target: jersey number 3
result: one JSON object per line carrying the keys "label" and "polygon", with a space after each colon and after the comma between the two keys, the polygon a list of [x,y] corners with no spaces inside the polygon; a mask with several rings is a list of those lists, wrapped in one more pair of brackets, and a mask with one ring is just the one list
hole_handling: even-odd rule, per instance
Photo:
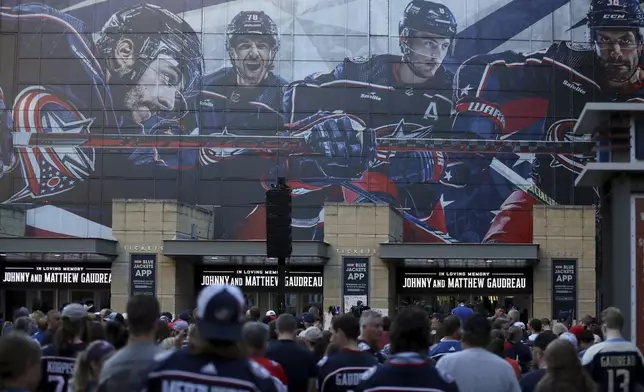
{"label": "jersey number 3", "polygon": [[[608,392],[625,392],[630,391],[630,372],[625,369],[607,369],[608,375]],[[619,383],[617,386],[614,384]]]}

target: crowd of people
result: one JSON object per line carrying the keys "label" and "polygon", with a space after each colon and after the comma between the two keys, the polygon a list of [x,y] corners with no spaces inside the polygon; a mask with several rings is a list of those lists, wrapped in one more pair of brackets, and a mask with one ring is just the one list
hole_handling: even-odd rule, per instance
{"label": "crowd of people", "polygon": [[625,321],[620,309],[610,308],[603,311],[598,320],[588,315],[578,323],[552,323],[546,319],[532,319],[527,323],[521,322],[519,311],[498,309],[492,317],[486,317],[461,304],[446,317],[415,306],[399,309],[392,320],[366,307],[361,313],[323,314],[315,306],[298,317],[269,311],[263,314],[256,307],[246,310],[244,296],[235,286],[209,286],[199,294],[196,309],[175,315],[162,313],[157,299],[151,296],[134,296],[128,301],[126,313],[121,314],[104,309],[95,314],[82,304],[73,303],[45,314],[18,309],[11,323],[4,323],[0,340],[0,391],[84,392],[193,391],[339,392],[376,391],[452,392],[487,391],[589,392],[638,391],[644,387],[644,360],[639,350],[620,334]]}

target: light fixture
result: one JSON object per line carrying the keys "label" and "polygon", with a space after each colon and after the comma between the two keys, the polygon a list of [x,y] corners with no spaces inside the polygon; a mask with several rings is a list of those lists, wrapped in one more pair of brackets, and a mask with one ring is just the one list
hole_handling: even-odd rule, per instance
{"label": "light fixture", "polygon": [[436,261],[433,259],[427,259],[426,262],[429,263],[433,263]]}
{"label": "light fixture", "polygon": [[53,256],[57,258],[61,257],[61,255],[59,254],[54,254]]}
{"label": "light fixture", "polygon": [[218,258],[219,257],[211,256],[210,259],[213,260],[217,260]]}
{"label": "light fixture", "polygon": [[487,263],[491,263],[494,261],[492,259],[488,259],[484,261]]}
{"label": "light fixture", "polygon": [[8,255],[5,253],[0,253],[0,257],[5,257]]}

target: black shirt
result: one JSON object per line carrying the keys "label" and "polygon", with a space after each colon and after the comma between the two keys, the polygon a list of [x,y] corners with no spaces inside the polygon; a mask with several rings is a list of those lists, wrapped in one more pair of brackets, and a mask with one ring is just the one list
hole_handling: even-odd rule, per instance
{"label": "black shirt", "polygon": [[364,351],[357,351],[345,349],[329,357],[322,358],[318,363],[318,392],[345,392],[353,389],[360,383],[362,374],[371,368],[378,365],[377,361],[371,353]]}
{"label": "black shirt", "polygon": [[317,362],[313,353],[292,340],[276,340],[270,342],[267,351],[266,357],[282,365],[287,378],[288,388],[288,392],[308,392],[308,385],[309,379],[317,377],[317,370],[316,366]]}
{"label": "black shirt", "polygon": [[88,345],[85,343],[76,343],[58,351],[53,345],[43,346],[41,359],[42,367],[42,371],[41,380],[38,389],[39,392],[58,392],[71,390],[73,373],[77,354],[85,350]]}

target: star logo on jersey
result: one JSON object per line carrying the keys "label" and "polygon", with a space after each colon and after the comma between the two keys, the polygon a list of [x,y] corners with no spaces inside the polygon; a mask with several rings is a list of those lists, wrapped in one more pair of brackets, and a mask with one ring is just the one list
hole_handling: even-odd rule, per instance
{"label": "star logo on jersey", "polygon": [[[65,192],[73,188],[80,182],[84,181],[95,169],[95,154],[94,149],[79,146],[81,142],[80,138],[77,145],[58,146],[54,145],[45,147],[17,147],[25,187],[12,196],[7,202],[14,202],[27,198],[37,199],[51,196]],[[95,118],[87,118],[70,103],[49,92],[44,86],[33,86],[23,90],[15,99],[15,107],[14,118],[18,119],[15,125],[16,131],[34,134],[44,133],[77,134],[88,134]]]}
{"label": "star logo on jersey", "polygon": [[468,96],[470,91],[474,89],[473,88],[469,83],[468,85],[459,89],[459,98],[466,96]]}
{"label": "star logo on jersey", "polygon": [[[84,153],[82,149],[75,147],[56,147],[54,150],[60,159],[76,177],[80,180],[87,176],[94,169],[92,160]],[[76,134],[89,133],[89,130],[94,121],[93,118],[87,119],[83,119],[76,121],[66,122],[56,113],[48,112],[42,117],[42,122],[45,132],[56,133],[67,133]]]}
{"label": "star logo on jersey", "polygon": [[390,137],[393,138],[397,138],[416,139],[428,137],[430,135],[432,128],[431,126],[426,126],[424,127],[417,124],[407,123],[402,118],[397,124],[394,129]]}

